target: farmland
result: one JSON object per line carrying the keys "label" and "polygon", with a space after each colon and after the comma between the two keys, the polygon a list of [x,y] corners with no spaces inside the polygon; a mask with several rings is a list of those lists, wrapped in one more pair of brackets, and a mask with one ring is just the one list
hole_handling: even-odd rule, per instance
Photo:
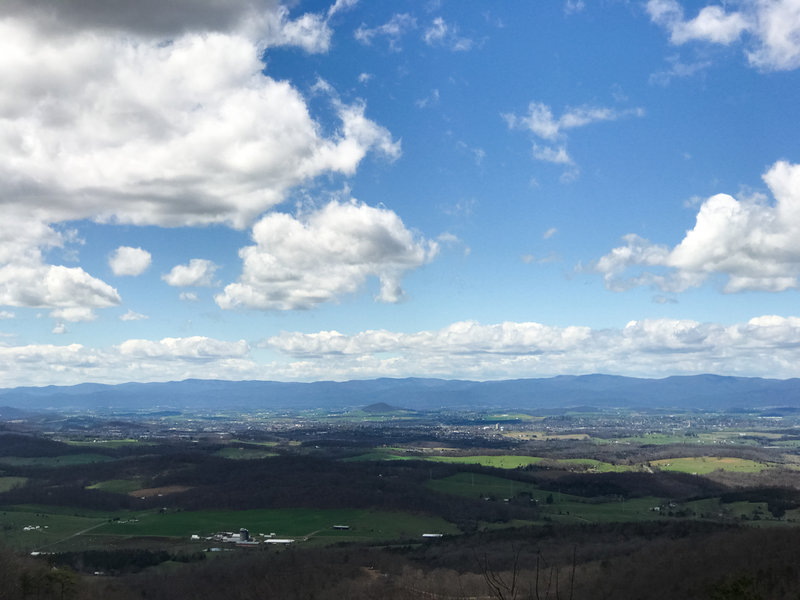
{"label": "farmland", "polygon": [[[590,589],[598,555],[611,564],[632,565],[657,547],[678,548],[685,537],[697,548],[724,540],[730,550],[743,549],[762,531],[785,532],[762,545],[800,534],[800,464],[793,418],[762,420],[749,415],[692,415],[692,430],[676,430],[685,417],[610,413],[536,415],[521,413],[457,414],[384,413],[372,409],[347,414],[309,411],[292,415],[215,414],[211,420],[199,415],[182,421],[174,415],[133,420],[129,432],[115,419],[114,429],[56,433],[4,431],[0,448],[0,526],[3,548],[14,553],[38,553],[38,560],[67,566],[79,574],[110,569],[121,582],[157,595],[149,582],[159,572],[199,581],[220,576],[213,565],[226,563],[229,574],[263,559],[287,569],[289,560],[329,564],[337,574],[361,581],[361,568],[375,565],[400,588],[448,594],[465,586],[483,590],[481,556],[506,565],[517,548],[526,558],[527,578],[544,550],[562,574],[576,552],[576,581]],[[250,533],[248,544],[238,546],[230,535],[244,528]],[[136,579],[139,569],[151,572],[151,579]]]}

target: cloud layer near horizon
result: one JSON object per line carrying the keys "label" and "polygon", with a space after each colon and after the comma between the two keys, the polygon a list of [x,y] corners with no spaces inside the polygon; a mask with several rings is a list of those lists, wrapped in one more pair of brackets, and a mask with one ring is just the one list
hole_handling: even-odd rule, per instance
{"label": "cloud layer near horizon", "polygon": [[[93,382],[160,381],[190,378],[263,379],[309,381],[323,378],[339,380],[367,378],[417,376],[482,380],[606,372],[632,376],[657,377],[675,374],[718,373],[732,375],[776,377],[800,377],[800,318],[768,315],[731,325],[672,319],[633,320],[621,329],[594,329],[578,326],[560,328],[534,323],[508,322],[484,325],[473,321],[457,322],[439,330],[406,333],[386,330],[371,330],[349,335],[332,330],[314,333],[284,332],[257,343],[220,340],[206,337],[166,338],[159,341],[133,339],[106,349],[84,347],[80,344],[52,345],[0,346],[0,378],[9,385]],[[256,361],[255,354],[266,351],[278,353],[270,362]]]}

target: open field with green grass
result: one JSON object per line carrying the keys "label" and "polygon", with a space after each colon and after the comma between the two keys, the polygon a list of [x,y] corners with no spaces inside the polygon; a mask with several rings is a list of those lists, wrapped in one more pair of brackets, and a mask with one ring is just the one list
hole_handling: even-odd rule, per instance
{"label": "open field with green grass", "polygon": [[716,470],[722,470],[741,473],[756,473],[772,467],[766,463],[745,459],[729,457],[721,457],[701,456],[699,457],[673,458],[650,461],[650,465],[662,470],[673,471],[702,475],[708,474]]}
{"label": "open field with green grass", "polygon": [[652,509],[659,506],[662,501],[658,498],[650,497],[604,502],[586,501],[586,499],[565,498],[561,500],[554,498],[554,502],[544,507],[544,512],[551,520],[561,522],[605,523],[651,520],[661,518],[660,512]]}
{"label": "open field with green grass", "polygon": [[122,494],[126,495],[143,487],[142,481],[134,479],[115,479],[99,482],[91,485],[86,489],[95,489],[108,492]]}
{"label": "open field with green grass", "polygon": [[783,435],[769,432],[762,432],[731,430],[714,431],[694,433],[690,435],[685,432],[667,433],[647,433],[640,435],[627,436],[610,438],[592,437],[594,441],[599,444],[659,445],[685,444],[700,445],[733,444],[744,446],[759,446],[763,442],[778,443],[782,441]]}
{"label": "open field with green grass", "polygon": [[232,446],[228,446],[213,453],[217,456],[230,459],[244,460],[261,459],[276,456],[276,453],[264,448],[256,448]]}
{"label": "open field with green grass", "polygon": [[26,457],[6,456],[0,457],[0,464],[15,466],[51,467],[68,466],[110,461],[115,459],[105,455],[88,453],[83,453],[79,454],[73,454],[51,457]]}
{"label": "open field with green grass", "polygon": [[28,478],[25,477],[8,476],[4,477],[0,477],[0,493],[10,490],[23,485],[27,482]]}
{"label": "open field with green grass", "polygon": [[553,461],[557,465],[568,469],[572,466],[576,466],[585,467],[588,471],[604,473],[609,472],[622,472],[632,470],[632,467],[627,465],[619,465],[588,458],[575,458],[573,459],[557,459]]}
{"label": "open field with green grass", "polygon": [[542,457],[509,455],[476,455],[474,456],[432,456],[424,457],[425,460],[448,463],[459,464],[478,464],[482,466],[504,469],[514,469],[523,467],[540,462]]}
{"label": "open field with green grass", "polygon": [[381,448],[377,448],[369,452],[355,456],[349,457],[342,460],[345,462],[377,461],[390,460],[424,460],[423,456],[412,454],[401,454],[404,449]]}
{"label": "open field with green grass", "polygon": [[494,476],[477,473],[459,473],[448,477],[428,481],[426,486],[439,492],[471,498],[493,496],[499,498],[513,497],[521,492],[533,493],[534,498],[540,497],[543,502],[547,493],[534,486],[534,485]]}
{"label": "open field with green grass", "polygon": [[661,505],[662,499],[650,497],[622,501],[618,500],[605,501],[545,490],[531,484],[483,474],[460,473],[449,477],[428,482],[428,487],[437,491],[467,497],[489,497],[496,501],[528,495],[535,502],[542,512],[542,521],[550,520],[562,522],[614,522],[647,520],[659,518],[659,512],[650,509]]}
{"label": "open field with green grass", "polygon": [[[398,540],[417,540],[425,533],[457,534],[458,530],[454,525],[438,517],[402,512],[349,509],[275,509],[231,511],[182,511],[162,513],[158,510],[138,511],[121,511],[84,516],[70,515],[54,507],[7,507],[0,511],[0,531],[7,546],[20,550],[64,551],[124,543],[124,539],[143,538],[175,538],[187,542],[192,534],[206,537],[221,531],[238,532],[241,527],[247,528],[256,539],[263,539],[258,535],[275,533],[278,538],[288,538],[315,544],[324,544],[345,541]],[[347,525],[348,530],[334,530],[333,525]]]}
{"label": "open field with green grass", "polygon": [[[278,537],[299,538],[311,537],[334,541],[370,539],[413,539],[430,532],[447,533],[457,533],[455,526],[437,517],[399,512],[346,509],[308,509],[298,508],[231,511],[215,511],[211,510],[170,512],[163,514],[153,511],[121,516],[119,521],[108,522],[92,534],[123,536],[165,536],[188,537],[193,534],[207,536],[220,531],[237,531],[243,527],[248,529],[252,535],[275,533]],[[348,525],[350,530],[334,530],[333,525]]]}
{"label": "open field with green grass", "polygon": [[49,512],[50,507],[3,507],[0,511],[0,531],[2,535],[4,545],[17,550],[45,550],[61,541],[90,530],[107,521],[106,516],[79,516]]}
{"label": "open field with green grass", "polygon": [[455,464],[473,464],[502,469],[512,469],[523,468],[532,464],[538,464],[544,461],[549,465],[567,470],[579,469],[594,472],[619,472],[631,470],[629,465],[615,465],[610,463],[588,458],[560,459],[546,459],[542,457],[511,455],[488,455],[454,456],[407,454],[399,454],[403,449],[391,448],[377,448],[370,452],[345,459],[347,461],[413,460],[422,460]]}
{"label": "open field with green grass", "polygon": [[787,511],[784,519],[776,520],[770,513],[765,502],[740,501],[724,503],[718,498],[708,498],[687,502],[671,502],[662,498],[650,497],[611,500],[599,498],[588,499],[578,496],[544,490],[534,485],[494,476],[480,474],[460,473],[449,477],[428,482],[428,487],[437,491],[467,497],[490,497],[497,501],[529,494],[541,511],[542,521],[571,522],[621,522],[660,519],[672,517],[700,519],[744,521],[751,525],[785,525],[800,522],[800,509]]}

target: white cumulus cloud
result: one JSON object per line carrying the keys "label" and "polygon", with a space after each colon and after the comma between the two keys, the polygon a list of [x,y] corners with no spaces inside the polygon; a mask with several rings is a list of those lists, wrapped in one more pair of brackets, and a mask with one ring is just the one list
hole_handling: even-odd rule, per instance
{"label": "white cumulus cloud", "polygon": [[11,206],[3,214],[0,224],[0,306],[32,307],[37,308],[61,308],[81,306],[92,308],[100,308],[116,305],[121,301],[118,292],[106,283],[92,276],[79,267],[56,266],[44,264],[43,251],[51,249],[64,247],[71,237],[71,233],[58,230],[40,220],[30,218],[23,207]]}
{"label": "white cumulus cloud", "polygon": [[244,270],[238,282],[230,284],[215,299],[219,306],[227,309],[236,307],[281,310],[310,308],[358,290],[370,276],[379,278],[380,284],[379,301],[398,302],[404,294],[399,282],[406,271],[418,268],[432,259],[439,249],[436,242],[418,239],[393,211],[354,202],[344,203],[333,201],[322,208],[296,217],[281,213],[269,213],[254,226],[252,236],[255,243],[240,250]]}
{"label": "white cumulus cloud", "polygon": [[235,33],[187,33],[165,45],[161,39],[132,39],[101,34],[52,39],[36,33],[27,22],[0,18],[0,78],[6,83],[0,90],[0,153],[8,158],[0,167],[0,202],[25,203],[28,208],[42,210],[52,221],[87,218],[103,221],[170,226],[225,223],[242,228],[262,212],[282,201],[288,188],[326,172],[353,173],[359,161],[372,148],[397,155],[388,133],[365,117],[363,104],[335,106],[342,125],[338,133],[326,139],[309,113],[303,97],[289,84],[264,75],[257,42]]}
{"label": "white cumulus cloud", "polygon": [[170,286],[184,287],[193,286],[213,286],[213,274],[219,267],[210,260],[202,259],[191,259],[188,265],[176,265],[169,273],[162,275],[162,279]]}
{"label": "white cumulus cloud", "polygon": [[[165,338],[161,340],[130,340],[109,348],[92,348],[80,344],[58,345],[44,345],[0,346],[0,380],[6,385],[27,385],[72,384],[90,381],[105,383],[120,383],[130,381],[157,381],[182,380],[187,378],[250,379],[257,378],[260,371],[249,355],[249,348],[245,341],[229,341],[198,336],[185,338]],[[52,333],[66,333],[66,328],[63,323],[56,326]]]}
{"label": "white cumulus cloud", "polygon": [[678,292],[701,285],[712,275],[718,274],[728,278],[723,291],[736,292],[745,290],[782,291],[800,286],[800,165],[779,160],[762,176],[776,201],[768,203],[755,199],[738,200],[728,194],[717,194],[705,200],[699,209],[694,227],[688,231],[681,242],[672,248],[654,244],[634,234],[625,235],[626,245],[615,248],[592,265],[593,270],[603,273],[608,288],[620,290],[636,285],[653,284],[665,291]]}
{"label": "white cumulus cloud", "polygon": [[194,336],[185,338],[164,338],[158,341],[139,339],[127,340],[117,347],[121,355],[131,357],[166,360],[192,360],[205,361],[228,357],[241,357],[249,354],[249,345],[243,340],[232,342],[218,340],[202,336]]}
{"label": "white cumulus cloud", "polygon": [[[314,119],[302,94],[289,83],[265,75],[264,50],[277,46],[295,46],[310,52],[326,52],[332,34],[327,17],[354,5],[354,0],[339,0],[325,12],[294,15],[275,0],[185,0],[124,3],[95,0],[9,0],[0,4],[0,195],[0,305],[51,308],[99,308],[120,303],[118,291],[80,268],[46,264],[44,251],[65,246],[71,236],[58,224],[87,218],[100,223],[169,226],[193,226],[217,223],[245,229],[266,211],[283,201],[291,188],[325,174],[351,175],[370,150],[393,159],[400,155],[400,145],[387,130],[367,117],[364,102],[331,100],[336,123],[328,129]],[[117,275],[137,275],[149,264],[149,256],[142,249],[120,248],[110,262]]]}
{"label": "white cumulus cloud", "polygon": [[120,276],[137,276],[143,273],[150,266],[152,257],[149,252],[140,248],[122,246],[117,248],[113,254],[109,257],[109,265],[115,275]]}
{"label": "white cumulus cloud", "polygon": [[740,10],[728,10],[724,3],[708,5],[702,8],[694,18],[686,19],[682,4],[676,0],[649,0],[646,7],[652,21],[666,29],[673,44],[680,45],[695,41],[701,41],[728,46],[743,40],[747,57],[751,65],[766,71],[795,69],[800,66],[800,0],[746,0],[733,4]]}
{"label": "white cumulus cloud", "polygon": [[40,265],[6,265],[0,267],[0,305],[23,307],[46,308],[74,308],[78,307],[93,308],[102,308],[117,305],[121,300],[116,289],[90,275],[80,268],[38,264]]}

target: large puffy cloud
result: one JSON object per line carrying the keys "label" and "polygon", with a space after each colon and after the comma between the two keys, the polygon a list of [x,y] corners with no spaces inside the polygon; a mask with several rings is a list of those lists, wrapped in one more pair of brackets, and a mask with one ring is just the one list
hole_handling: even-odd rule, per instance
{"label": "large puffy cloud", "polygon": [[221,222],[242,228],[262,212],[280,202],[290,187],[325,172],[352,173],[367,151],[374,147],[394,157],[400,151],[388,132],[365,117],[363,104],[336,106],[342,128],[328,138],[322,136],[301,95],[289,84],[263,75],[257,43],[238,33],[186,33],[169,42],[97,34],[53,39],[40,35],[23,21],[0,19],[0,77],[5,83],[0,92],[0,202],[25,203],[29,210],[38,208],[53,221],[82,218],[138,224],[191,225]]}
{"label": "large puffy cloud", "polygon": [[297,217],[280,213],[268,214],[253,227],[253,245],[239,250],[243,263],[243,272],[238,282],[230,284],[215,299],[221,308],[294,309],[309,308],[358,290],[369,276],[378,277],[381,286],[378,299],[387,302],[398,302],[404,294],[399,282],[406,271],[417,268],[432,259],[438,249],[436,242],[417,239],[394,212],[353,202],[345,203],[334,201],[320,209]]}
{"label": "large puffy cloud", "polygon": [[[325,173],[352,174],[367,152],[374,149],[394,160],[401,148],[386,129],[366,118],[364,104],[332,101],[339,124],[328,132],[310,115],[304,97],[290,84],[264,75],[263,50],[278,45],[295,45],[313,53],[327,50],[331,34],[325,15],[308,13],[291,19],[287,8],[273,0],[108,2],[97,0],[11,0],[0,4],[0,200],[0,304],[54,308],[111,306],[120,302],[116,290],[79,268],[45,264],[43,250],[64,246],[65,234],[56,224],[80,219],[141,225],[179,226],[221,223],[242,229],[283,200],[290,188]],[[354,4],[346,0],[333,6],[328,16]]]}
{"label": "large puffy cloud", "polygon": [[746,51],[750,64],[765,70],[788,70],[800,67],[800,0],[744,0],[736,4],[741,9],[728,12],[725,7],[717,5],[704,6],[693,19],[686,19],[682,5],[676,0],[648,0],[647,9],[652,21],[667,29],[672,43],[679,45],[692,41],[704,41],[717,44],[730,45],[749,34],[749,43]]}
{"label": "large puffy cloud", "polygon": [[100,280],[93,277],[80,268],[48,265],[24,266],[7,265],[0,268],[0,305],[24,307],[47,308],[55,307],[66,308],[103,308],[119,304],[120,298],[116,290]]}
{"label": "large puffy cloud", "polygon": [[[326,20],[321,14],[307,13],[294,20],[289,18],[289,11],[276,0],[171,0],[140,0],[135,3],[103,0],[6,0],[0,8],[0,15],[30,22],[39,31],[48,35],[69,36],[76,32],[93,32],[133,34],[144,38],[172,38],[191,31],[226,32],[241,31],[258,40],[261,47],[288,45],[300,46],[308,51],[324,51],[329,47],[331,33]],[[329,11],[328,16],[343,8],[338,1]]]}
{"label": "large puffy cloud", "polygon": [[[591,269],[603,273],[608,288],[618,290],[637,285],[652,284],[664,290],[678,292],[700,285],[716,273],[727,277],[725,292],[749,290],[780,291],[798,287],[800,272],[800,165],[778,161],[762,176],[775,199],[774,204],[767,204],[756,199],[738,200],[726,194],[717,194],[703,202],[697,215],[695,225],[673,249],[653,244],[634,234],[625,235],[626,245],[614,249],[593,264]],[[628,275],[632,269],[636,274]]]}
{"label": "large puffy cloud", "polygon": [[18,207],[11,207],[0,220],[0,306],[9,306],[43,308],[72,308],[76,307],[97,308],[113,306],[120,302],[120,297],[115,289],[78,267],[57,266],[44,264],[42,253],[46,250],[63,247],[72,234],[58,230],[36,219],[29,220]]}

